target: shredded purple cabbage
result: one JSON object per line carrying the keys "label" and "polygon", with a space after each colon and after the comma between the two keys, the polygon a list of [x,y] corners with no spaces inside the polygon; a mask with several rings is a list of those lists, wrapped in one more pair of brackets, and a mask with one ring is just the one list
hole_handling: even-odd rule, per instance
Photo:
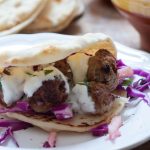
{"label": "shredded purple cabbage", "polygon": [[5,128],[1,129],[0,138],[0,145],[1,145],[6,142],[9,138],[13,138],[12,139],[18,148],[19,146],[19,145],[14,136],[12,130],[12,128],[8,127],[9,128]]}
{"label": "shredded purple cabbage", "polygon": [[[145,101],[149,106],[150,104],[150,100],[149,96],[145,93],[143,92],[146,90],[150,89],[150,72],[144,71],[140,69],[134,69],[133,72],[134,70],[134,75],[136,75],[141,76],[141,80],[140,78],[139,80],[134,82],[134,79],[132,83],[132,84],[127,85],[125,89],[126,89],[128,97],[130,97],[130,100],[132,100],[132,98],[140,98]],[[125,66],[127,66],[122,62],[124,61],[119,60],[118,59],[117,64],[118,69],[123,68]],[[126,78],[121,82],[120,83],[118,87],[117,87],[118,89],[123,88],[124,88],[124,85],[123,84],[126,79]]]}
{"label": "shredded purple cabbage", "polygon": [[0,145],[1,145],[7,141],[10,136],[10,133],[9,135],[10,131],[9,132],[10,128],[1,128],[0,137]]}
{"label": "shredded purple cabbage", "polygon": [[28,128],[28,127],[32,127],[32,125],[28,123],[16,120],[9,120],[1,119],[0,122],[0,127],[5,127],[6,128],[11,127],[13,131],[16,131]]}
{"label": "shredded purple cabbage", "polygon": [[20,110],[24,112],[32,111],[31,110],[31,109],[28,102],[26,101],[19,101],[18,103],[17,101],[16,108],[18,108],[18,110]]}
{"label": "shredded purple cabbage", "polygon": [[118,60],[117,61],[117,68],[120,69],[125,66],[126,66],[122,60],[120,59]]}
{"label": "shredded purple cabbage", "polygon": [[138,91],[138,90],[131,87],[129,87],[126,89],[127,91],[128,98],[129,97],[139,98],[137,97],[144,98],[145,96],[146,95],[142,92]]}
{"label": "shredded purple cabbage", "polygon": [[50,148],[51,147],[49,143],[47,142],[49,141],[45,141],[43,145],[43,148]]}
{"label": "shredded purple cabbage", "polygon": [[148,89],[149,89],[150,83],[150,81],[148,81],[145,79],[139,79],[139,80],[133,83],[133,88],[134,88],[142,92]]}
{"label": "shredded purple cabbage", "polygon": [[102,136],[108,133],[108,124],[101,124],[103,125],[99,125],[98,127],[92,129],[91,131],[94,136]]}
{"label": "shredded purple cabbage", "polygon": [[133,98],[140,98],[143,100],[150,106],[150,100],[149,96],[145,93],[131,87],[128,87],[127,89],[127,93],[128,97],[132,98],[130,99],[131,101],[132,99]]}
{"label": "shredded purple cabbage", "polygon": [[9,134],[17,147],[19,147],[19,145],[15,137],[14,136],[13,132],[11,128],[7,128],[9,129],[8,132],[9,130]]}
{"label": "shredded purple cabbage", "polygon": [[148,77],[150,77],[150,73],[145,71],[141,69],[134,69],[133,72],[134,70],[134,74],[147,78]]}
{"label": "shredded purple cabbage", "polygon": [[7,120],[1,119],[0,122],[0,127],[3,129],[1,133],[0,134],[0,145],[1,145],[7,141],[7,140],[11,138],[13,140],[17,147],[19,147],[19,145],[16,140],[13,134],[14,131],[16,131],[29,128],[29,127],[33,127],[32,126],[31,124],[20,121],[14,120]]}
{"label": "shredded purple cabbage", "polygon": [[14,107],[8,108],[3,108],[5,107],[1,108],[0,109],[0,113],[14,112],[29,112],[27,113],[32,112],[32,109],[30,107],[28,102],[26,101],[18,101]]}
{"label": "shredded purple cabbage", "polygon": [[73,117],[73,113],[71,107],[71,105],[69,104],[60,104],[60,105],[53,107],[52,111],[57,119],[59,120],[63,120],[72,118]]}

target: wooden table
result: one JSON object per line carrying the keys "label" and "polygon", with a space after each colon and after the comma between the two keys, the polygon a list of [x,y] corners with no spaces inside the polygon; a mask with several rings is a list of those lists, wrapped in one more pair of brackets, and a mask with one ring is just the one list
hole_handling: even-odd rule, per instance
{"label": "wooden table", "polygon": [[[123,18],[111,5],[106,5],[106,3],[104,3],[108,0],[85,0],[86,6],[86,10],[83,16],[71,24],[67,29],[63,31],[63,33],[68,34],[81,34],[89,32],[102,32],[109,35],[115,40],[125,45],[138,49],[140,49],[140,40],[138,32],[132,27],[128,21]],[[147,142],[147,143],[134,149],[135,150],[150,150],[150,142]]]}

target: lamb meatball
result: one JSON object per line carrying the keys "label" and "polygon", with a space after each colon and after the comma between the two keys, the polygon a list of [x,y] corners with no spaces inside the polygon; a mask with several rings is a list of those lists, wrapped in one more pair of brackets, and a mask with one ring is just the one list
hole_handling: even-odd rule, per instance
{"label": "lamb meatball", "polygon": [[88,64],[89,65],[87,73],[87,80],[90,81],[94,81],[99,82],[105,84],[110,91],[112,91],[117,87],[118,83],[118,76],[117,71],[116,60],[110,52],[104,49],[100,49],[102,50],[97,51],[95,55],[90,58]]}
{"label": "lamb meatball", "polygon": [[68,95],[66,92],[65,86],[65,82],[57,79],[56,80],[52,80],[44,81],[42,86],[34,93],[32,97],[29,98],[29,103],[32,109],[36,112],[40,112],[44,113],[49,111],[51,108],[53,106],[57,104],[61,104],[62,103],[67,99]]}
{"label": "lamb meatball", "polygon": [[89,83],[89,89],[90,95],[95,104],[96,112],[98,114],[102,114],[110,110],[115,99],[115,98],[107,88],[104,84],[99,83],[95,82],[94,83],[93,81]]}
{"label": "lamb meatball", "polygon": [[55,61],[54,67],[55,67],[61,71],[67,78],[69,83],[71,84],[69,85],[73,85],[73,75],[70,67],[66,60],[67,59],[62,59],[64,60],[60,60],[56,62]]}

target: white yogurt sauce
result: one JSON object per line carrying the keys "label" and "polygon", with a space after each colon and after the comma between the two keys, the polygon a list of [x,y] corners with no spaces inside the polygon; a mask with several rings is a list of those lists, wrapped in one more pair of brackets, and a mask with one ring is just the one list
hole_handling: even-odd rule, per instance
{"label": "white yogurt sauce", "polygon": [[76,84],[74,88],[73,87],[72,92],[69,96],[70,103],[72,103],[72,107],[74,111],[80,114],[89,113],[95,113],[96,111],[95,107],[95,103],[92,100],[91,96],[88,95],[88,89],[86,85],[84,85]]}
{"label": "white yogurt sauce", "polygon": [[23,94],[23,86],[25,79],[25,75],[24,71],[23,73],[24,69],[18,68],[12,68],[11,74],[10,76],[8,75],[4,75],[1,79],[2,88],[3,92],[3,98],[5,103],[9,105],[13,102],[14,102],[20,98],[21,98],[21,97]]}

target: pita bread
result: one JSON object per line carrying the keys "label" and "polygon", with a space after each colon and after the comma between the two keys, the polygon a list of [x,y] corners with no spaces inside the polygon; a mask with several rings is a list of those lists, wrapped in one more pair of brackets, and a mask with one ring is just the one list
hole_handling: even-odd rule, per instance
{"label": "pita bread", "polygon": [[[108,50],[115,56],[116,56],[116,49],[111,39],[107,36],[103,34],[99,33],[91,33],[79,36],[62,35],[60,34],[48,33],[50,34],[18,35],[12,35],[5,37],[1,38],[0,41],[1,46],[0,49],[0,67],[17,66],[31,66],[41,64],[45,64],[52,63],[65,58],[70,55],[77,52],[85,52],[91,54],[93,54],[98,50],[102,48],[106,48]],[[4,43],[6,43],[6,41],[9,42],[9,45]],[[11,41],[16,41],[14,42]],[[28,46],[25,45],[30,45]]]}
{"label": "pita bread", "polygon": [[119,114],[124,107],[125,103],[125,102],[120,100],[116,100],[111,110],[103,115],[104,116],[94,115],[75,115],[72,119],[61,121],[54,119],[53,120],[50,116],[44,115],[35,115],[19,113],[9,113],[3,114],[6,116],[11,118],[16,119],[33,124],[33,125],[38,127],[46,131],[52,131],[50,130],[61,131],[67,131],[80,132],[84,132],[89,131],[93,128],[103,123],[109,123],[114,116]]}
{"label": "pita bread", "polygon": [[84,6],[82,1],[76,0],[48,0],[48,4],[47,6],[37,19],[26,28],[22,31],[26,33],[39,32],[44,32],[48,31],[53,32],[57,32],[62,30],[68,26],[72,21],[74,18],[82,14],[84,10]]}
{"label": "pita bread", "polygon": [[6,35],[9,34],[16,33],[18,32],[26,26],[30,24],[39,14],[45,6],[47,1],[48,0],[1,0],[0,3],[0,36]]}
{"label": "pita bread", "polygon": [[46,31],[55,32],[59,32],[63,30],[70,25],[73,20],[79,16],[81,16],[83,14],[84,10],[84,5],[83,1],[75,0],[77,1],[76,6],[76,10],[75,8],[74,13],[67,18],[65,18],[67,19],[61,22],[57,25]]}
{"label": "pita bread", "polygon": [[76,0],[77,2],[78,8],[76,10],[76,15],[78,16],[84,13],[85,7],[84,0]]}

